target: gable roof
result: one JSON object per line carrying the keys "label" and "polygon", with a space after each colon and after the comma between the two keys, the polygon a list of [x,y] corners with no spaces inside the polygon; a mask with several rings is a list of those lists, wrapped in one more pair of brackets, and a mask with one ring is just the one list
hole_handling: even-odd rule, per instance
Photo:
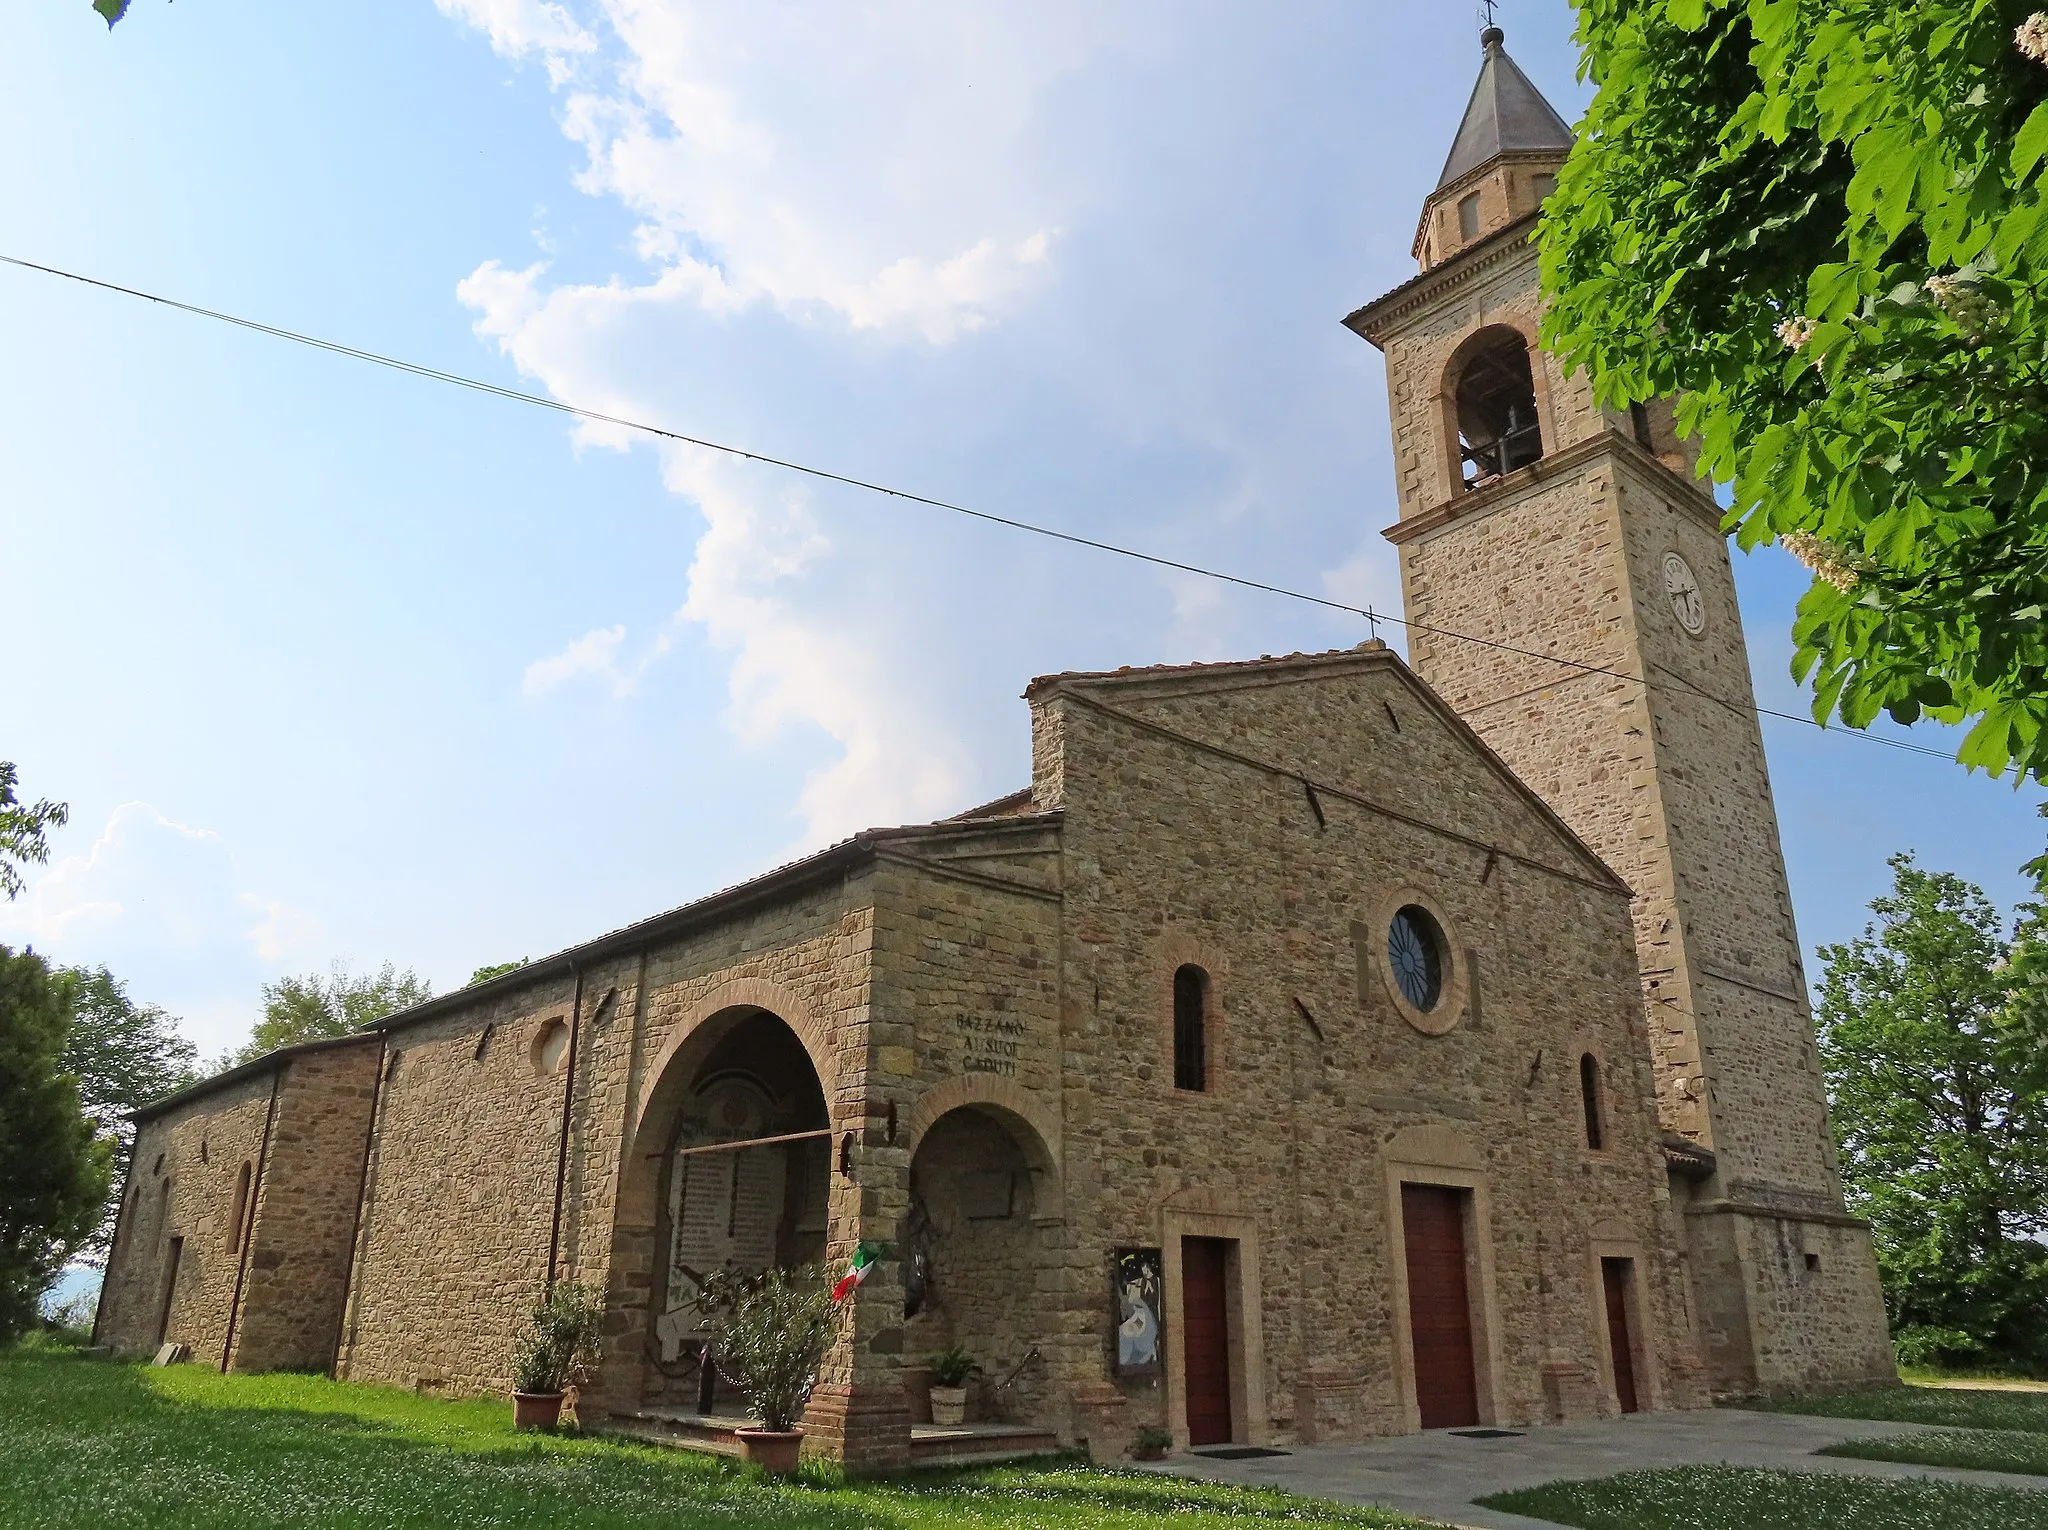
{"label": "gable roof", "polygon": [[1504,50],[1504,35],[1499,27],[1489,27],[1481,34],[1484,53],[1481,70],[1438,183],[1439,191],[1503,154],[1531,152],[1569,153],[1574,141],[1573,131]]}
{"label": "gable roof", "polygon": [[[1024,695],[1034,702],[1063,690],[1103,705],[1102,695],[1126,687],[1204,690],[1220,682],[1310,680],[1336,672],[1370,669],[1386,669],[1506,786],[1583,867],[1582,879],[1627,896],[1628,884],[1447,702],[1380,639],[1370,639],[1353,648],[1263,657],[1257,660],[1127,667],[1101,672],[1066,672],[1034,678]],[[1300,772],[1280,762],[1245,761],[1295,777]],[[1369,802],[1338,783],[1318,780],[1313,785]],[[1457,839],[1469,839],[1462,832],[1438,823],[1419,825]],[[1526,861],[1502,847],[1471,840],[1476,846]],[[1218,745],[1194,740],[1205,748],[1234,753]],[[1379,804],[1381,811],[1407,816]],[[1118,715],[1153,726],[1119,711]]]}

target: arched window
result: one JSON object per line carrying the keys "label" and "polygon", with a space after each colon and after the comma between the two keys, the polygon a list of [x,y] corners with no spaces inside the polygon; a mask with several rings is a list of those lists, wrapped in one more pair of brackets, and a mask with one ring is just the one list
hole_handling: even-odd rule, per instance
{"label": "arched window", "polygon": [[239,1169],[228,1243],[230,1252],[239,1253],[243,1248],[248,1229],[253,1172],[253,1164],[246,1160]]}
{"label": "arched window", "polygon": [[1189,964],[1178,967],[1174,975],[1174,1082],[1177,1089],[1199,1091],[1206,1090],[1206,1055],[1209,997],[1209,976],[1203,968]]}
{"label": "arched window", "polygon": [[1480,343],[1467,357],[1457,375],[1455,394],[1456,422],[1464,487],[1472,488],[1540,460],[1543,451],[1529,350],[1521,334],[1506,327],[1484,332]]}
{"label": "arched window", "polygon": [[1600,1065],[1598,1059],[1590,1052],[1580,1058],[1580,1076],[1586,1147],[1594,1151],[1602,1150],[1604,1142],[1602,1114]]}

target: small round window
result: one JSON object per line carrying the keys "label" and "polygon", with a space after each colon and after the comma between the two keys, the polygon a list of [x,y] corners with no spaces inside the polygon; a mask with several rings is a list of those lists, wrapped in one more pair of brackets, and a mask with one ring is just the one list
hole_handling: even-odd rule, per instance
{"label": "small round window", "polygon": [[1388,958],[1402,995],[1415,1009],[1425,1013],[1434,1009],[1442,999],[1444,982],[1443,933],[1434,918],[1422,907],[1407,904],[1394,915],[1388,931]]}
{"label": "small round window", "polygon": [[535,1035],[529,1049],[530,1062],[536,1074],[544,1076],[554,1073],[561,1067],[568,1049],[569,1037],[567,1025],[557,1017],[546,1021]]}

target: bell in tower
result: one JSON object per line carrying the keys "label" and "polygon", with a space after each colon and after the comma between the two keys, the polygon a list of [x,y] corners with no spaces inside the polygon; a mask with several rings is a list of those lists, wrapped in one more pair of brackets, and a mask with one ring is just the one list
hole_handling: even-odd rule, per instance
{"label": "bell in tower", "polygon": [[1399,518],[1384,534],[1398,547],[1413,669],[1630,885],[1647,1035],[1697,1338],[1714,1392],[1724,1396],[1794,1393],[1896,1379],[1868,1227],[1845,1212],[1721,511],[1672,428],[1669,400],[1613,411],[1540,348],[1539,214],[1574,143],[1570,128],[1507,54],[1499,27],[1487,27],[1479,77],[1437,184],[1425,199],[1414,247],[1421,274],[1348,316],[1346,325],[1385,353]]}

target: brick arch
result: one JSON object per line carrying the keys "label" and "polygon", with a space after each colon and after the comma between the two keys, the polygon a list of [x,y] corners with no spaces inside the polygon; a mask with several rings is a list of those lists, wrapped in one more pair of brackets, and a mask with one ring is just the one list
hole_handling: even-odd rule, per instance
{"label": "brick arch", "polygon": [[632,1125],[627,1135],[629,1144],[638,1133],[648,1105],[676,1059],[706,1022],[736,1008],[754,1008],[772,1013],[792,1030],[808,1054],[829,1107],[835,1098],[836,1052],[828,1025],[807,1000],[780,982],[759,975],[726,979],[698,998],[675,1024],[660,1053],[644,1073],[639,1098],[634,1101]]}
{"label": "brick arch", "polygon": [[945,1116],[958,1109],[977,1109],[997,1117],[1019,1147],[1034,1178],[1033,1220],[1043,1222],[1061,1220],[1064,1215],[1059,1124],[1036,1096],[1009,1079],[987,1074],[969,1074],[947,1080],[925,1089],[911,1110],[903,1147],[913,1160],[928,1130]]}

